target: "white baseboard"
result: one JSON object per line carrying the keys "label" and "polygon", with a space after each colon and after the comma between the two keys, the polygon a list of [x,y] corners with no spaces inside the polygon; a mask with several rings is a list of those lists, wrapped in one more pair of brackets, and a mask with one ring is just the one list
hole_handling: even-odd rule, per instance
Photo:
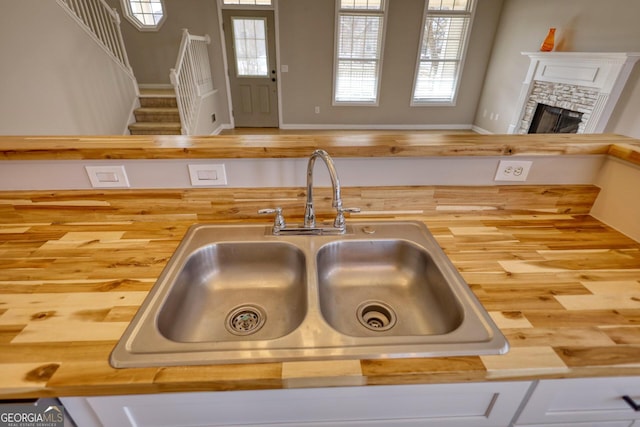
{"label": "white baseboard", "polygon": [[483,128],[473,125],[471,129],[472,130],[477,133],[480,134],[484,134],[488,135],[489,134],[493,134],[493,132],[491,132]]}
{"label": "white baseboard", "polygon": [[291,130],[470,130],[474,127],[470,124],[433,125],[425,124],[353,124],[283,124],[279,127],[282,129]]}
{"label": "white baseboard", "polygon": [[224,130],[229,129],[233,129],[234,127],[232,124],[228,123],[225,123],[221,124],[216,128],[214,130],[210,135],[218,135]]}

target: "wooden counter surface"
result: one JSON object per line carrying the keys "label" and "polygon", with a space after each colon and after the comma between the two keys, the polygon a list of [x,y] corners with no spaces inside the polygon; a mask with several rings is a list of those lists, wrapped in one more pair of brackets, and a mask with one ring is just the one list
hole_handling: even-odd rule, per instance
{"label": "wooden counter surface", "polygon": [[[302,210],[304,189],[235,190],[231,189],[4,192],[0,193],[0,398],[117,394],[352,385],[401,384],[599,376],[640,375],[640,245],[587,215],[599,189],[592,186],[501,186],[469,188],[459,187],[345,188],[343,196],[347,205],[363,207],[363,213],[348,220],[398,218],[424,221],[510,342],[511,350],[507,355],[383,360],[357,360],[122,369],[110,368],[107,357],[188,228],[192,223],[220,221],[256,221],[256,209],[276,199],[285,205],[287,215],[298,216]],[[316,192],[319,217],[327,214],[330,191],[319,187]]]}
{"label": "wooden counter surface", "polygon": [[395,134],[368,134],[363,132],[338,135],[239,135],[195,137],[181,136],[0,136],[0,160],[134,159],[230,158],[268,158],[307,157],[315,148],[324,148],[334,157],[364,157],[467,156],[554,155],[613,154],[640,165],[640,140],[612,134],[481,135],[468,133],[454,134],[399,133]]}

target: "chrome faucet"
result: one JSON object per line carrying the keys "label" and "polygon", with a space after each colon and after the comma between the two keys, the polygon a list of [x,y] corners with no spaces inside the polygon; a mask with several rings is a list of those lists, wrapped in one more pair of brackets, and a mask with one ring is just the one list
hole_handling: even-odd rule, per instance
{"label": "chrome faucet", "polygon": [[332,184],[333,190],[333,197],[332,206],[336,208],[337,212],[336,218],[334,222],[334,227],[339,227],[335,224],[339,224],[339,215],[342,219],[341,223],[344,223],[344,216],[342,213],[342,209],[341,188],[333,160],[326,151],[318,149],[314,151],[310,157],[307,166],[307,189],[305,210],[304,219],[304,227],[312,228],[315,227],[315,214],[313,206],[313,172],[316,158],[321,158],[324,162],[328,170]]}
{"label": "chrome faucet", "polygon": [[[273,229],[273,234],[280,234],[287,233],[296,234],[326,234],[328,233],[341,234],[346,231],[345,212],[359,212],[360,208],[343,208],[342,203],[340,183],[334,163],[329,154],[325,150],[319,149],[313,152],[309,159],[307,166],[307,191],[303,227],[297,227],[287,228],[282,213],[282,209],[278,207],[273,209],[262,209],[257,212],[263,214],[276,213]],[[333,227],[317,227],[313,203],[313,173],[315,162],[317,158],[322,159],[328,169],[333,189],[333,196],[332,205],[336,210],[336,216],[333,223]]]}

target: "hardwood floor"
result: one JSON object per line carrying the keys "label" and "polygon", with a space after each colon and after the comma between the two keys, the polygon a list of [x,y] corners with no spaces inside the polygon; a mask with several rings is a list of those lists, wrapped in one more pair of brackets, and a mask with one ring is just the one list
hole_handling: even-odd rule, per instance
{"label": "hardwood floor", "polygon": [[288,134],[299,135],[333,135],[356,134],[446,134],[478,134],[471,130],[409,130],[395,129],[383,130],[351,129],[347,130],[343,129],[317,129],[311,130],[307,129],[303,130],[272,128],[250,128],[243,128],[225,129],[219,135],[261,135],[265,134],[270,135]]}

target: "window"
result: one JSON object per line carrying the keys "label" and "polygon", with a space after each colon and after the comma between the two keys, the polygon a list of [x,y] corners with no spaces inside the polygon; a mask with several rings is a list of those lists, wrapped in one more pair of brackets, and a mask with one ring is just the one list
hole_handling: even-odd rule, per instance
{"label": "window", "polygon": [[238,5],[259,6],[271,6],[272,4],[272,0],[223,0],[223,5]]}
{"label": "window", "polygon": [[124,15],[137,29],[144,31],[152,31],[156,30],[160,27],[166,16],[163,0],[122,0]]}
{"label": "window", "polygon": [[236,61],[237,77],[268,77],[267,47],[266,38],[266,18],[251,18],[231,17],[234,45]]}
{"label": "window", "polygon": [[384,0],[337,0],[337,5],[334,83],[334,104],[354,104],[377,105],[378,99],[378,90],[381,67],[384,28],[385,8]]}
{"label": "window", "polygon": [[439,103],[455,104],[456,97],[473,13],[474,0],[426,0],[424,20],[413,89],[412,105]]}

